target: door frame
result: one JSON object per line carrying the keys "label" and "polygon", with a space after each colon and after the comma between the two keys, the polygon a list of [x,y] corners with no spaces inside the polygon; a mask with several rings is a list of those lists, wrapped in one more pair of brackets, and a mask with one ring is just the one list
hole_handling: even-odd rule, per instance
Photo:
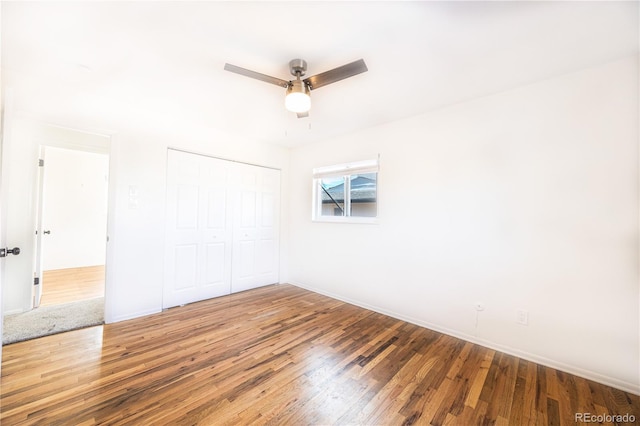
{"label": "door frame", "polygon": [[[75,132],[101,136],[107,138],[106,143],[94,145],[60,139],[54,139],[46,140],[41,138],[35,141],[36,146],[43,147],[48,146],[52,147],[100,153],[108,156],[109,160],[108,192],[107,207],[107,225],[105,243],[106,247],[105,270],[105,323],[113,322],[110,292],[112,287],[115,274],[115,252],[114,235],[116,210],[117,182],[117,161],[119,149],[119,139],[117,133],[85,131],[81,129],[38,122],[45,125]],[[39,195],[39,180],[35,178],[34,198],[34,209],[40,209],[36,202]],[[35,290],[31,279],[31,295],[30,302],[33,309]],[[37,167],[40,153],[39,149],[35,151],[36,156],[32,161]],[[34,246],[34,259],[35,259],[37,247]],[[37,216],[37,210],[33,212]],[[34,262],[34,273],[36,267]]]}

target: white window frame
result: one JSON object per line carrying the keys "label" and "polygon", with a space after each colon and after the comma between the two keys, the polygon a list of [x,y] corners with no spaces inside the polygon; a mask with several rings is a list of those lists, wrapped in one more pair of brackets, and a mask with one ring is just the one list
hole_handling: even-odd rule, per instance
{"label": "white window frame", "polygon": [[350,223],[377,224],[379,213],[378,203],[379,199],[378,182],[376,178],[376,216],[372,217],[352,216],[332,216],[322,215],[322,207],[321,192],[319,189],[322,178],[343,178],[345,195],[344,200],[344,207],[345,213],[351,212],[350,181],[349,176],[354,174],[373,173],[379,174],[379,159],[368,160],[322,167],[313,169],[312,208],[312,222]]}

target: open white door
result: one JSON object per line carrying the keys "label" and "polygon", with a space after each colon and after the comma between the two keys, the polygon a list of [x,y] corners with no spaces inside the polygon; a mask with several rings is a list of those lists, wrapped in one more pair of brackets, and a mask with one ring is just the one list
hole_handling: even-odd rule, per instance
{"label": "open white door", "polygon": [[[2,185],[2,142],[4,138],[0,134],[0,247],[5,247],[5,221],[3,212],[4,208]],[[5,259],[0,257],[0,337],[2,336],[3,330],[3,315],[2,302],[3,304],[2,295],[2,278],[4,271],[4,267]],[[1,372],[2,348],[2,341],[0,341],[0,374]]]}
{"label": "open white door", "polygon": [[[6,170],[4,166],[5,156],[3,151],[4,141],[6,136],[7,116],[6,118],[7,107],[7,103],[3,102],[4,100],[0,93],[0,177],[0,247],[5,247],[6,242],[5,237],[6,222],[4,210],[5,210],[5,198],[3,188],[3,175]],[[0,339],[3,332],[3,300],[2,296],[3,290],[3,278],[5,267],[5,259],[0,257]],[[1,377],[2,351],[2,341],[0,340],[0,375]]]}
{"label": "open white door", "polygon": [[36,203],[37,201],[36,212],[35,252],[33,299],[33,308],[39,307],[41,301],[43,284],[42,280],[43,274],[42,260],[43,240],[44,233],[42,224],[43,220],[43,210],[44,178],[44,162],[45,150],[43,146],[41,146],[38,168],[38,181]]}

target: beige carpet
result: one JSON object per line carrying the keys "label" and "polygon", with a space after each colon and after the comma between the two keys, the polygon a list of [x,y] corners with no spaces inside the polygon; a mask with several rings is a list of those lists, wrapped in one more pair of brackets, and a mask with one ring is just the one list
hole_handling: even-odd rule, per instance
{"label": "beige carpet", "polygon": [[44,336],[96,325],[104,324],[104,298],[97,298],[59,305],[43,306],[24,313],[4,316],[3,335],[3,345]]}

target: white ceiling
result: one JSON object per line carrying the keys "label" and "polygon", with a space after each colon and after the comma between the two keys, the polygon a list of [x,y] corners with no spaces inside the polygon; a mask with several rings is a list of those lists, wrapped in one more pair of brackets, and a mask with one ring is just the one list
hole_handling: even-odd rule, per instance
{"label": "white ceiling", "polygon": [[[178,129],[184,126],[216,129],[292,147],[423,112],[638,53],[638,2],[625,2],[207,2],[4,2],[2,6],[2,76],[3,94],[10,88],[15,108],[43,121],[87,129]],[[370,71],[312,92],[311,118],[299,119],[284,109],[284,89],[222,70],[225,62],[288,80],[288,61],[294,57],[307,60],[309,76],[363,57]]]}

